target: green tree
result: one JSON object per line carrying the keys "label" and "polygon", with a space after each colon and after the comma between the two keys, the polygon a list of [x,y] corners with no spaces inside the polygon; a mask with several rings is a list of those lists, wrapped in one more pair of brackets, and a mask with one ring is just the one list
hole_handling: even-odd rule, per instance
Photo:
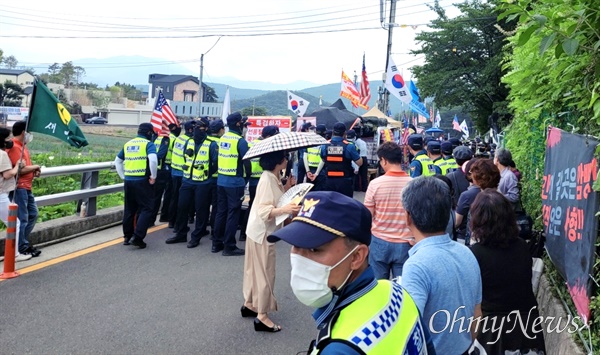
{"label": "green tree", "polygon": [[16,107],[21,106],[22,101],[21,97],[24,93],[23,88],[19,85],[10,81],[6,81],[4,84],[0,84],[0,106],[11,106]]}
{"label": "green tree", "polygon": [[11,56],[5,57],[3,59],[4,66],[8,68],[9,69],[13,69],[17,67],[18,65],[18,61],[13,55],[9,55]]}
{"label": "green tree", "polygon": [[218,98],[218,96],[213,88],[205,84],[207,86],[205,86],[203,102],[217,102]]}
{"label": "green tree", "polygon": [[55,62],[56,63],[54,63],[48,67],[48,71],[49,73],[54,75],[59,73],[61,68],[61,65]]}
{"label": "green tree", "polygon": [[64,63],[61,68],[59,72],[61,76],[63,81],[61,82],[66,86],[64,87],[69,87],[75,78],[75,67],[71,61],[67,61],[69,62]]}
{"label": "green tree", "polygon": [[2,64],[3,60],[3,54],[4,54],[2,49],[0,49],[0,64]]}
{"label": "green tree", "polygon": [[108,95],[106,95],[106,91],[102,90],[88,90],[87,92],[88,98],[92,101],[92,105],[97,107],[100,108],[107,108],[109,103],[111,102],[111,97]]}
{"label": "green tree", "polygon": [[245,107],[239,111],[244,116],[267,116],[267,109],[264,107],[254,107],[250,106],[249,107]]}
{"label": "green tree", "polygon": [[430,7],[439,17],[431,22],[432,31],[423,31],[416,36],[416,41],[420,44],[421,48],[411,53],[425,56],[425,64],[411,68],[413,74],[418,80],[419,88],[423,97],[433,96],[437,107],[450,107],[461,106],[470,113],[477,128],[481,131],[487,131],[491,125],[488,119],[493,113],[497,113],[501,122],[506,124],[511,117],[505,107],[508,90],[501,82],[502,75],[503,43],[504,37],[494,25],[496,21],[496,10],[495,1],[472,0],[456,5],[462,14],[452,19],[447,17],[445,10],[437,1]]}

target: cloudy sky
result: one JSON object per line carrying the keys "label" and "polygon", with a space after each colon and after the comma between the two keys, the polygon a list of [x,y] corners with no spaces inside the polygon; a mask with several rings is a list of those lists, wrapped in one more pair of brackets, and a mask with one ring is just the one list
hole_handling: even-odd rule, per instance
{"label": "cloudy sky", "polygon": [[[0,46],[5,56],[14,55],[22,66],[46,65],[86,58],[108,58],[117,56],[138,55],[162,59],[157,65],[178,62],[194,71],[198,71],[200,54],[204,53],[205,79],[228,76],[243,80],[264,81],[282,84],[300,80],[320,84],[339,82],[342,69],[352,77],[355,70],[360,73],[363,53],[366,53],[366,65],[370,80],[380,80],[385,68],[387,33],[380,25],[380,4],[378,0],[228,0],[214,1],[154,2],[163,6],[153,6],[148,2],[113,0],[78,2],[63,0],[29,0],[22,2],[0,2]],[[396,24],[404,26],[394,28],[392,53],[395,63],[403,69],[406,77],[410,78],[409,66],[421,63],[422,58],[408,54],[410,50],[417,48],[414,38],[415,34],[427,29],[426,24],[435,17],[425,4],[433,1],[402,0],[397,2]],[[452,17],[457,13],[452,0],[439,0]],[[108,67],[120,64],[107,61],[103,63]]]}

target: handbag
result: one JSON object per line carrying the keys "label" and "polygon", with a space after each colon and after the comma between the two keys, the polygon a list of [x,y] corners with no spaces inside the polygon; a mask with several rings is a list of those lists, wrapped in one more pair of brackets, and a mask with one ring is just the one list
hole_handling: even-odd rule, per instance
{"label": "handbag", "polygon": [[[530,215],[528,215],[523,207],[521,199],[521,195],[519,192],[519,199],[515,207],[516,220],[519,231],[519,237],[525,240],[531,240],[533,233],[533,220]],[[519,191],[521,191],[520,184],[519,182]]]}

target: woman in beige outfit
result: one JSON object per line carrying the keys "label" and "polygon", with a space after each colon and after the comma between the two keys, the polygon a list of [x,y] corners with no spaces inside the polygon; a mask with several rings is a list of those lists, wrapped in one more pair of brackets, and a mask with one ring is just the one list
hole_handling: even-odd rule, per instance
{"label": "woman in beige outfit", "polygon": [[281,330],[280,326],[274,324],[267,314],[277,310],[277,302],[274,296],[275,272],[275,245],[266,241],[266,237],[283,226],[276,225],[275,218],[281,215],[287,215],[299,212],[300,206],[291,204],[278,208],[276,206],[282,195],[294,184],[292,176],[287,182],[285,186],[281,184],[280,173],[287,165],[287,155],[283,150],[262,155],[259,162],[264,171],[261,176],[257,187],[256,196],[250,211],[246,233],[247,237],[244,267],[243,291],[244,301],[241,311],[243,317],[256,317],[254,321],[254,330],[259,331],[276,332]]}

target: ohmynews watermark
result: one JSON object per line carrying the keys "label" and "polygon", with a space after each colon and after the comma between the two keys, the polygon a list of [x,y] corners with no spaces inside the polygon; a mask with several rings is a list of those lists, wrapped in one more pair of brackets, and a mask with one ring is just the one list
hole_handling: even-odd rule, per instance
{"label": "ohmynews watermark", "polygon": [[[451,333],[457,331],[460,333],[476,329],[478,333],[492,332],[497,334],[496,339],[486,344],[495,344],[499,339],[502,334],[520,330],[523,335],[529,339],[535,339],[537,334],[543,332],[545,328],[547,333],[561,333],[566,331],[570,334],[580,331],[586,327],[579,316],[574,317],[568,316],[567,317],[539,316],[533,317],[532,313],[537,307],[535,306],[530,309],[526,318],[517,309],[505,315],[498,315],[481,317],[476,319],[472,317],[459,316],[458,313],[466,307],[461,306],[452,313],[447,310],[437,310],[431,317],[428,324],[430,332],[434,334],[445,332]],[[438,324],[434,324],[434,320],[442,320],[443,327]]]}

